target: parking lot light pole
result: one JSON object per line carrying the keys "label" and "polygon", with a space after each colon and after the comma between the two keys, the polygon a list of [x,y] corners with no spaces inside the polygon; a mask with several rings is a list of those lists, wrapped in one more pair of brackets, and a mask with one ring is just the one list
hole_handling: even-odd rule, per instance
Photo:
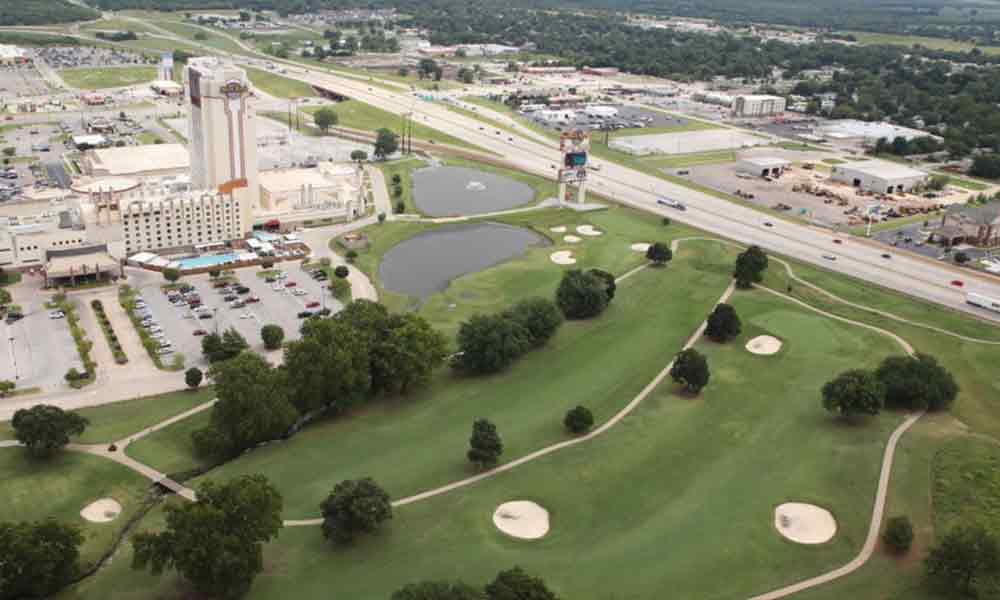
{"label": "parking lot light pole", "polygon": [[213,309],[213,318],[215,330],[215,334],[218,335],[219,331],[218,319],[217,316],[218,312],[218,308],[216,307],[214,308]]}
{"label": "parking lot light pole", "polygon": [[15,372],[15,381],[19,381],[19,374],[17,365],[16,360],[16,355],[14,347],[14,338],[13,334],[9,338],[11,353],[12,360]]}

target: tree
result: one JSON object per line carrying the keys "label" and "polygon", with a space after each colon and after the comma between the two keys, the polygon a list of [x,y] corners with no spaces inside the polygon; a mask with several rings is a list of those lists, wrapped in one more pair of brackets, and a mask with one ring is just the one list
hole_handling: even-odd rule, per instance
{"label": "tree", "polygon": [[185,373],[185,382],[190,389],[196,389],[201,383],[203,379],[203,373],[198,367],[190,367]]}
{"label": "tree", "polygon": [[613,274],[609,272],[595,268],[588,270],[588,273],[605,282],[606,292],[609,304],[613,300],[617,287],[616,280]]}
{"label": "tree", "polygon": [[0,308],[5,307],[13,301],[12,296],[8,290],[0,287]]}
{"label": "tree", "polygon": [[674,382],[683,384],[687,392],[697,394],[708,383],[710,375],[706,357],[693,348],[688,348],[678,353],[670,370],[670,374]]}
{"label": "tree", "polygon": [[671,248],[666,244],[662,242],[655,242],[648,247],[646,254],[647,259],[651,261],[658,266],[664,265],[672,259],[673,254]]}
{"label": "tree", "polygon": [[266,324],[261,329],[261,336],[266,349],[271,350],[275,350],[280,349],[285,336],[284,330],[279,325],[273,324]]}
{"label": "tree", "polygon": [[408,584],[393,593],[390,600],[485,600],[483,591],[460,581],[454,582],[442,582],[428,581]]}
{"label": "tree", "polygon": [[968,263],[970,259],[969,255],[964,252],[960,251],[955,253],[954,258],[954,263],[961,265]]}
{"label": "tree", "polygon": [[209,271],[209,273],[210,278],[215,279],[216,279],[221,276],[221,271],[219,270],[213,270]]}
{"label": "tree", "polygon": [[0,380],[0,397],[5,397],[15,390],[17,386],[15,382],[8,380]]}
{"label": "tree", "polygon": [[383,522],[392,518],[392,507],[389,495],[370,478],[347,480],[337,483],[332,492],[320,505],[323,517],[322,530],[324,537],[337,543],[347,543],[352,541],[356,535],[363,533],[374,533]]}
{"label": "tree", "polygon": [[390,130],[385,128],[381,128],[376,131],[376,139],[374,143],[374,154],[377,159],[384,160],[398,150],[398,136]]}
{"label": "tree", "polygon": [[51,598],[79,574],[79,548],[85,540],[77,527],[49,519],[35,522],[0,523],[0,574],[0,597],[7,599],[36,598]]}
{"label": "tree", "polygon": [[279,493],[262,475],[246,475],[220,485],[208,480],[198,488],[196,502],[166,505],[166,528],[158,533],[140,532],[133,537],[134,551],[132,569],[143,570],[149,568],[155,576],[166,570],[175,570],[203,594],[228,599],[241,597],[247,593],[256,575],[263,570],[262,544],[275,538],[282,526],[281,514],[283,502]]}
{"label": "tree", "polygon": [[737,286],[743,289],[751,288],[753,283],[759,283],[763,278],[763,274],[768,265],[768,260],[767,256],[759,246],[754,245],[738,255],[735,266],[734,275],[737,282]]}
{"label": "tree", "polygon": [[40,404],[27,409],[20,409],[14,413],[11,423],[16,439],[27,447],[30,453],[37,457],[46,457],[68,444],[71,436],[81,435],[89,423],[87,419],[71,411],[64,411],[58,406]]}
{"label": "tree", "polygon": [[458,351],[453,363],[457,369],[474,374],[482,374],[498,372],[506,368],[527,351],[532,346],[532,337],[530,332],[518,322],[500,315],[475,315],[461,324],[457,336]]}
{"label": "tree", "polygon": [[905,356],[887,357],[875,371],[875,375],[885,388],[885,403],[887,407],[908,410],[946,410],[954,400],[960,388],[951,373],[937,363],[937,359],[921,353],[915,356]]}
{"label": "tree", "polygon": [[979,525],[960,525],[948,532],[937,545],[931,548],[929,555],[925,560],[925,567],[928,578],[933,585],[944,591],[956,593],[968,597],[976,597],[980,582],[990,579],[1000,574],[1000,553],[995,537]]}
{"label": "tree", "polygon": [[517,303],[510,309],[504,313],[505,317],[514,321],[523,328],[529,334],[532,347],[538,347],[545,345],[558,330],[564,321],[564,317],[557,306],[551,301],[541,298],[528,298]]}
{"label": "tree", "polygon": [[178,269],[172,268],[167,268],[163,270],[163,276],[168,282],[173,283],[179,280],[181,275]]}
{"label": "tree", "polygon": [[330,128],[338,124],[339,121],[339,117],[335,111],[329,108],[320,108],[313,116],[314,122],[319,129],[325,134]]}
{"label": "tree", "polygon": [[357,251],[350,249],[345,254],[345,260],[349,263],[353,263],[357,259],[358,255]]}
{"label": "tree", "polygon": [[557,596],[549,590],[541,578],[531,576],[516,565],[513,569],[499,572],[497,576],[485,589],[488,600],[558,600]]}
{"label": "tree", "polygon": [[853,369],[842,373],[822,386],[822,405],[828,412],[838,412],[842,417],[849,418],[858,415],[878,415],[884,403],[885,388],[872,372],[858,369]]}
{"label": "tree", "polygon": [[220,335],[213,333],[207,335],[202,338],[202,349],[203,353],[210,363],[214,363],[228,360],[235,357],[250,347],[246,340],[235,328],[229,328]]}
{"label": "tree", "polygon": [[231,457],[262,442],[278,439],[287,434],[297,418],[296,410],[289,401],[289,391],[284,372],[272,367],[259,355],[247,351],[232,359],[213,364],[208,373],[214,383],[217,401],[212,410],[208,427],[193,432],[192,440],[199,455],[220,459]]}
{"label": "tree", "polygon": [[349,273],[348,267],[344,265],[338,265],[334,270],[334,275],[339,278],[343,279],[348,277]]}
{"label": "tree", "polygon": [[5,147],[3,150],[3,154],[7,157],[13,157],[16,153],[16,148],[14,147]]}
{"label": "tree", "polygon": [[607,286],[604,280],[592,274],[574,269],[565,272],[556,293],[556,303],[566,318],[571,319],[582,319],[594,317],[602,313],[608,307],[608,297]]}
{"label": "tree", "polygon": [[368,156],[367,152],[363,150],[353,150],[350,154],[350,159],[358,163],[359,165],[366,160],[367,160]]}
{"label": "tree", "polygon": [[306,415],[316,411],[342,411],[368,397],[372,389],[371,360],[371,336],[343,318],[309,320],[303,327],[301,338],[286,345],[285,354],[285,367],[288,374],[291,401],[301,414]]}
{"label": "tree", "polygon": [[437,63],[433,59],[427,58],[423,58],[418,63],[417,69],[419,80],[433,75],[438,69]]}
{"label": "tree", "polygon": [[481,468],[494,466],[503,452],[503,445],[501,437],[493,423],[485,419],[476,419],[473,424],[472,434],[469,441],[470,445],[467,455],[468,460]]}
{"label": "tree", "polygon": [[735,338],[741,333],[741,322],[733,306],[725,303],[719,303],[708,317],[705,333],[709,338],[716,342],[723,343]]}
{"label": "tree", "polygon": [[969,173],[971,175],[988,179],[995,179],[1000,178],[1000,155],[994,154],[981,154],[974,157]]}
{"label": "tree", "polygon": [[590,430],[594,422],[594,417],[590,410],[583,406],[576,406],[567,412],[564,419],[564,425],[572,434],[581,434]]}
{"label": "tree", "polygon": [[897,516],[889,519],[883,537],[883,541],[888,548],[894,553],[899,555],[906,554],[910,549],[914,536],[912,524],[907,516]]}

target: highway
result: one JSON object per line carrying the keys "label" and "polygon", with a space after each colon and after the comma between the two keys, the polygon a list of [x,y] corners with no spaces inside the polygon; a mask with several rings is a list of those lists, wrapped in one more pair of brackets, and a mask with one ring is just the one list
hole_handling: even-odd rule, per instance
{"label": "highway", "polygon": [[[887,248],[820,228],[767,216],[755,210],[606,161],[591,159],[600,169],[589,174],[589,188],[616,201],[648,212],[669,216],[675,220],[745,244],[757,244],[769,251],[807,262],[993,321],[1000,321],[1000,315],[965,304],[965,293],[969,291],[1000,299],[1000,279],[902,252],[890,252]],[[417,121],[493,152],[521,170],[553,179],[560,156],[555,146],[503,130],[498,131],[480,121],[457,113],[443,106],[361,81],[307,68],[295,63],[282,63],[287,65],[286,76],[362,101],[395,114],[412,113]],[[685,203],[687,210],[683,211],[656,204],[662,195]],[[506,122],[502,115],[480,108],[485,116]],[[962,280],[965,287],[959,288],[950,283],[956,279]]]}

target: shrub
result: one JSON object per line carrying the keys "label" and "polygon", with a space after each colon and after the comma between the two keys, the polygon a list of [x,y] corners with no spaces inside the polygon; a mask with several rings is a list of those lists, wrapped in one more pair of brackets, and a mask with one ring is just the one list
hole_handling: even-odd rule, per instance
{"label": "shrub", "polygon": [[563,316],[556,305],[552,302],[543,298],[530,298],[519,302],[503,314],[507,318],[511,319],[526,330],[529,335],[532,346],[537,347],[544,346],[558,330],[564,320]]}
{"label": "shrub", "polygon": [[453,363],[456,369],[475,374],[493,373],[505,369],[532,346],[532,335],[526,328],[516,321],[501,315],[475,315],[468,320],[461,323],[457,337],[458,353]]}
{"label": "shrub", "polygon": [[719,303],[708,317],[705,333],[707,337],[716,342],[723,343],[735,338],[741,333],[741,322],[735,310],[731,305],[724,303]]}
{"label": "shrub", "polygon": [[647,249],[646,256],[648,259],[658,266],[662,266],[671,260],[673,255],[671,248],[666,243],[660,242],[655,242]]}
{"label": "shrub", "polygon": [[352,263],[358,258],[358,254],[355,250],[351,249],[346,252],[345,256],[347,263]]}
{"label": "shrub", "polygon": [[273,324],[266,324],[261,329],[261,336],[265,346],[269,350],[278,350],[281,346],[285,335],[284,331],[279,325]]}
{"label": "shrub", "polygon": [[583,406],[578,406],[568,411],[565,416],[564,423],[565,427],[573,434],[581,434],[590,430],[594,423],[594,419],[590,410]]}
{"label": "shrub", "polygon": [[914,536],[912,524],[907,516],[897,516],[888,520],[885,532],[883,534],[883,540],[887,547],[895,554],[905,554],[910,550]]}
{"label": "shrub", "polygon": [[338,265],[334,270],[334,275],[339,278],[343,279],[348,277],[349,273],[348,267],[344,265]]}
{"label": "shrub", "polygon": [[600,314],[607,308],[608,304],[607,286],[604,280],[592,274],[573,269],[565,272],[556,293],[556,303],[566,318],[573,319],[582,319],[591,318]]}
{"label": "shrub", "polygon": [[185,373],[185,384],[191,389],[197,388],[203,380],[203,374],[201,370],[196,367],[190,367]]}
{"label": "shrub", "polygon": [[952,374],[939,364],[932,356],[921,354],[914,356],[905,356],[887,357],[875,371],[875,375],[885,387],[885,403],[887,407],[908,410],[946,410],[954,400],[959,390]]}

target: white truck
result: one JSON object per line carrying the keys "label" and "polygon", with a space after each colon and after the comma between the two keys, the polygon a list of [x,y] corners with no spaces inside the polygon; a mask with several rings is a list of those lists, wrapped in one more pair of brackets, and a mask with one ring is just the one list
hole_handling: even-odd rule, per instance
{"label": "white truck", "polygon": [[996,312],[1000,312],[1000,301],[989,297],[974,293],[968,293],[966,299],[968,304]]}

